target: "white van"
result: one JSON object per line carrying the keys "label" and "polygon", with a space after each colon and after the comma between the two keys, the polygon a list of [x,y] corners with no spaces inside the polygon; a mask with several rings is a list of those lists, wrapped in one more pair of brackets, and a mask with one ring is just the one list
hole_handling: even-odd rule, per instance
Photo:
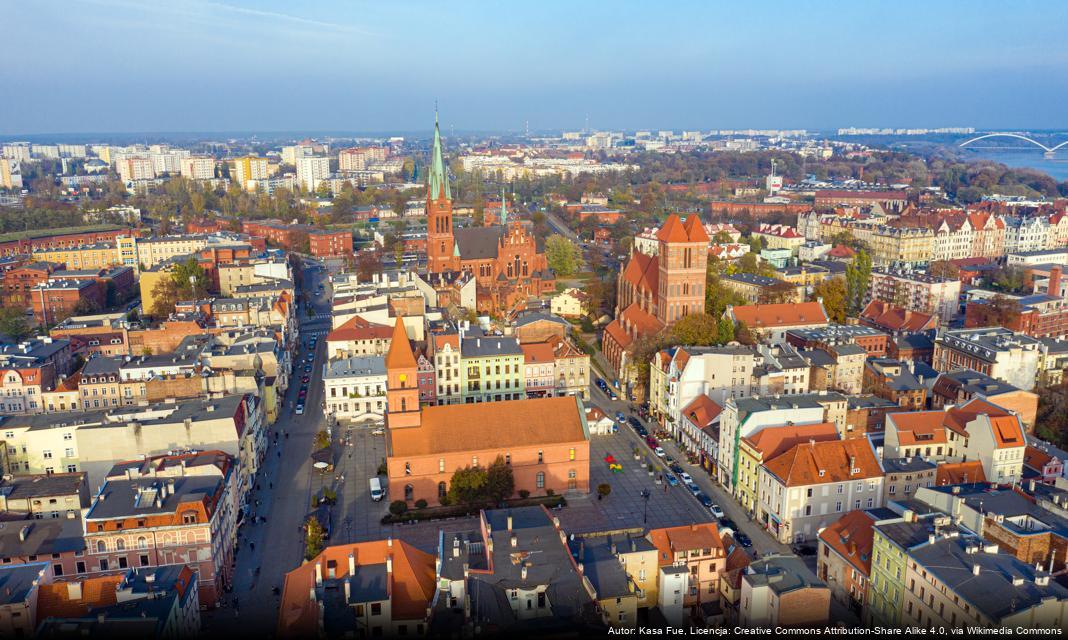
{"label": "white van", "polygon": [[382,500],[385,494],[380,480],[377,476],[369,479],[370,493],[372,500],[376,502]]}

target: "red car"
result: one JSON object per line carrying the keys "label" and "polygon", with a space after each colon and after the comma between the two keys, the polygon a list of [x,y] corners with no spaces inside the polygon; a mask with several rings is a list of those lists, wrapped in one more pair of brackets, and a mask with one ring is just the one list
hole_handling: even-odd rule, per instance
{"label": "red car", "polygon": [[652,448],[656,448],[659,444],[658,440],[650,435],[645,438],[647,444]]}
{"label": "red car", "polygon": [[301,378],[301,382],[304,384],[305,384],[309,383],[310,379],[310,377],[306,375]]}

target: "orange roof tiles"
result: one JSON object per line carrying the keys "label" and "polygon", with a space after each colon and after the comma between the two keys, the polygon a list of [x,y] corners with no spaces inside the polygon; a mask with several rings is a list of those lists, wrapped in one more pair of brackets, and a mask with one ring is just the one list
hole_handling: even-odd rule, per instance
{"label": "orange roof tiles", "polygon": [[579,401],[575,397],[561,397],[423,407],[421,415],[421,423],[418,427],[389,430],[390,456],[405,457],[468,451],[501,450],[512,447],[587,441],[588,435]]}
{"label": "orange roof tiles", "polygon": [[525,364],[541,364],[554,362],[554,345],[547,342],[539,343],[524,343],[519,345],[524,355],[524,360]]}
{"label": "orange roof tiles", "polygon": [[878,300],[872,300],[861,313],[860,317],[867,320],[880,327],[893,331],[901,331],[918,332],[928,328],[933,328],[933,315],[915,311],[908,310],[890,303]]}
{"label": "orange roof tiles", "polygon": [[689,236],[687,231],[681,222],[677,214],[670,214],[656,235],[659,241],[666,242],[689,242]]}
{"label": "orange roof tiles", "polygon": [[665,528],[651,529],[648,534],[648,540],[658,549],[658,565],[663,566],[675,564],[675,552],[694,550],[715,549],[723,550],[723,543],[718,530],[718,526],[714,523],[701,523]]}
{"label": "orange roof tiles", "polygon": [[769,460],[780,455],[796,445],[814,440],[818,442],[840,439],[835,423],[818,423],[806,425],[792,425],[777,427],[766,427],[760,431],[743,438],[754,450],[761,453],[763,459]]}
{"label": "orange roof tiles", "polygon": [[634,251],[623,272],[623,278],[637,289],[649,292],[654,295],[658,292],[659,266],[657,256],[650,256]]}
{"label": "orange roof tiles", "polygon": [[622,349],[626,349],[633,341],[623,328],[618,319],[614,319],[605,327],[605,331]]}
{"label": "orange roof tiles", "polygon": [[386,369],[401,369],[408,368],[412,369],[417,368],[417,362],[412,351],[402,318],[398,316],[394,327],[390,347],[385,359]]}
{"label": "orange roof tiles", "polygon": [[327,342],[338,341],[350,341],[376,339],[390,339],[394,330],[386,325],[369,322],[360,316],[354,316],[332,331],[326,337]]}
{"label": "orange roof tiles", "polygon": [[[889,418],[896,429],[899,446],[911,446],[923,444],[943,444],[947,443],[946,426],[946,414],[942,411],[921,411],[889,414]],[[959,430],[963,433],[963,427]]]}
{"label": "orange roof tiles", "polygon": [[690,420],[696,426],[702,429],[712,424],[715,419],[723,411],[723,407],[718,404],[705,394],[701,394],[690,403],[683,409],[681,414],[683,418]]}
{"label": "orange roof tiles", "polygon": [[[797,444],[785,453],[765,462],[765,468],[787,486],[800,486],[851,481],[882,476],[883,472],[870,443],[867,439],[850,439]],[[857,469],[858,473],[853,473],[853,469]]]}
{"label": "orange roof tiles", "polygon": [[1036,470],[1040,472],[1053,458],[1049,453],[1031,445],[1027,445],[1025,451],[1024,462],[1025,466]]}
{"label": "orange roof tiles", "polygon": [[81,580],[81,598],[71,598],[68,582],[58,582],[39,585],[37,600],[37,614],[39,621],[48,617],[65,618],[85,616],[91,609],[113,605],[117,603],[116,587],[124,580],[124,575],[109,575],[88,578]]}
{"label": "orange roof tiles", "polygon": [[861,510],[856,510],[848,513],[822,531],[818,536],[821,541],[837,553],[865,576],[870,575],[874,533],[873,528],[876,519],[866,512]]}
{"label": "orange roof tiles", "polygon": [[631,303],[620,315],[621,324],[629,328],[633,327],[632,331],[636,331],[639,337],[659,332],[664,326],[662,322],[647,312],[636,303]]}
{"label": "orange roof tiles", "polygon": [[435,350],[442,350],[446,345],[450,346],[453,350],[459,350],[459,335],[454,333],[450,334],[434,334],[433,337]]}
{"label": "orange roof tiles", "polygon": [[756,328],[827,324],[828,318],[825,311],[819,302],[752,305],[744,305],[732,307],[732,312],[736,321],[744,322],[749,328]]}
{"label": "orange roof tiles", "polygon": [[319,634],[319,603],[310,599],[309,594],[315,587],[315,565],[320,564],[323,576],[327,576],[327,566],[333,566],[336,579],[343,579],[349,575],[349,554],[353,555],[355,566],[383,565],[388,557],[392,558],[392,580],[387,586],[394,620],[424,620],[435,591],[435,557],[399,540],[375,541],[327,547],[317,557],[286,574],[278,622],[278,635],[282,637],[309,637]]}
{"label": "orange roof tiles", "polygon": [[985,473],[981,461],[973,459],[973,461],[954,463],[940,463],[936,469],[935,486],[969,483],[986,483]]}
{"label": "orange roof tiles", "polygon": [[689,215],[683,225],[687,234],[688,242],[699,242],[708,243],[710,239],[702,224],[699,215]]}

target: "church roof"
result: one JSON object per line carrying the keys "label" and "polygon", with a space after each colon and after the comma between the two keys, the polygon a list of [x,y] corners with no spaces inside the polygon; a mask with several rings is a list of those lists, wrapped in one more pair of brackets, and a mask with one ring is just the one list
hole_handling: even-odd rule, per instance
{"label": "church roof", "polygon": [[411,348],[402,317],[397,317],[392,336],[390,347],[385,359],[386,369],[392,369],[417,368],[417,363]]}
{"label": "church roof", "polygon": [[683,225],[687,235],[689,242],[703,242],[707,243],[710,239],[702,224],[698,215],[694,214],[689,216]]}
{"label": "church roof", "polygon": [[677,214],[671,214],[661,227],[657,234],[658,240],[665,242],[688,242],[688,234]]}
{"label": "church roof", "polygon": [[498,254],[498,246],[500,238],[503,232],[503,228],[498,226],[491,226],[487,227],[471,227],[454,230],[455,241],[461,257],[465,260],[496,259]]}

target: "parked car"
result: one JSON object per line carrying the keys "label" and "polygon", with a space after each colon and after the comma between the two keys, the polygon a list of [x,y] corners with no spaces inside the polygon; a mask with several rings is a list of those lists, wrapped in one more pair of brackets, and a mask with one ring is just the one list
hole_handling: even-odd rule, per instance
{"label": "parked car", "polygon": [[710,508],[713,504],[711,500],[707,495],[699,491],[695,496],[702,505],[707,508]]}
{"label": "parked car", "polygon": [[736,533],[735,539],[741,546],[745,548],[749,548],[752,546],[752,542],[750,538],[746,534],[742,533]]}
{"label": "parked car", "polygon": [[669,465],[670,469],[675,473],[681,478],[684,473],[683,468],[679,464],[675,463]]}
{"label": "parked car", "polygon": [[681,466],[678,472],[679,477],[684,483],[688,484],[694,484],[692,477],[687,473],[681,470]]}
{"label": "parked car", "polygon": [[666,480],[669,486],[674,487],[678,486],[679,484],[678,480],[671,474],[666,475]]}
{"label": "parked car", "polygon": [[302,403],[298,403],[295,410],[296,415],[302,415],[304,412],[304,404]]}
{"label": "parked car", "polygon": [[647,435],[645,438],[646,444],[651,448],[655,448],[659,446],[658,441],[654,437]]}
{"label": "parked car", "polygon": [[371,435],[376,436],[382,436],[385,434],[385,430],[381,428],[377,428],[371,431]]}
{"label": "parked car", "polygon": [[722,518],[718,521],[721,528],[731,529],[732,531],[737,532],[738,530],[737,524],[732,520],[728,518]]}
{"label": "parked car", "polygon": [[380,479],[377,477],[373,477],[369,479],[370,493],[372,500],[376,502],[382,500],[385,494],[382,487]]}
{"label": "parked car", "polygon": [[723,518],[725,515],[721,509],[718,504],[713,503],[709,508],[710,511],[714,517],[719,518]]}
{"label": "parked car", "polygon": [[628,422],[630,423],[632,427],[637,428],[643,427],[642,423],[636,418],[632,416],[628,418]]}
{"label": "parked car", "polygon": [[616,415],[616,420],[620,422],[625,422],[626,418],[625,414],[622,412],[617,412]]}
{"label": "parked car", "polygon": [[308,375],[304,375],[301,379],[302,384],[307,384],[310,382],[310,378]]}
{"label": "parked car", "polygon": [[666,453],[662,447],[658,446],[654,448],[654,452],[657,456],[662,458],[665,457]]}
{"label": "parked car", "polygon": [[305,373],[309,373],[309,375],[312,371],[312,366],[311,364],[307,364],[304,369]]}
{"label": "parked car", "polygon": [[697,485],[693,484],[686,484],[687,488],[691,491],[692,494],[696,496],[701,495],[701,490]]}
{"label": "parked car", "polygon": [[647,437],[648,435],[648,431],[643,427],[638,427],[635,431],[639,436],[643,437]]}

